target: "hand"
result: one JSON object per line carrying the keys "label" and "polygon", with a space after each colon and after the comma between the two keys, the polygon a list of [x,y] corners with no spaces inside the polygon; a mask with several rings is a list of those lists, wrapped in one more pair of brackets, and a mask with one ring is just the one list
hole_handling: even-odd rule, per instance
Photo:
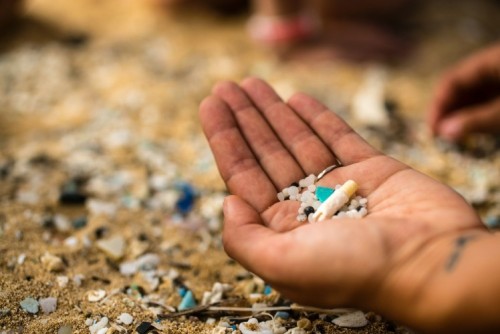
{"label": "hand", "polygon": [[[465,230],[482,230],[478,216],[462,197],[446,186],[375,150],[334,113],[306,94],[296,94],[285,104],[269,85],[259,79],[249,78],[240,85],[229,82],[219,83],[202,103],[200,109],[200,118],[220,172],[231,194],[224,203],[225,224],[223,234],[224,246],[228,254],[249,270],[260,276],[285,296],[299,303],[324,307],[353,306],[377,311],[397,321],[422,327],[421,319],[437,309],[438,305],[430,304],[427,284],[430,277],[441,272],[449,254],[440,249],[450,246],[449,237]],[[330,187],[350,179],[358,182],[360,195],[368,198],[368,215],[362,219],[334,219],[312,224],[297,222],[298,201],[277,202],[276,194],[291,183],[312,173],[316,175],[326,167],[333,164],[337,157],[344,166],[333,170],[318,183]]]}
{"label": "hand", "polygon": [[449,71],[440,82],[428,116],[428,123],[433,133],[450,141],[461,141],[468,133],[483,132],[500,133],[500,43],[474,55],[460,63]]}

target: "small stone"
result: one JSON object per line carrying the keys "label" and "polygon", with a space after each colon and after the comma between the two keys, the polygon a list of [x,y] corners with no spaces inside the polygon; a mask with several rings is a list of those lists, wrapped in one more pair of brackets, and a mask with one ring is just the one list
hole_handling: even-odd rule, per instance
{"label": "small stone", "polygon": [[108,239],[104,239],[100,240],[96,243],[96,246],[112,259],[117,260],[123,257],[125,250],[125,239],[121,236],[115,236]]}
{"label": "small stone", "polygon": [[133,316],[128,313],[123,313],[119,315],[117,321],[126,325],[128,325],[132,324],[133,320]]}
{"label": "small stone", "polygon": [[49,298],[45,298],[39,299],[39,303],[43,313],[47,314],[51,313],[55,311],[57,307],[57,298],[53,297],[47,297]]}
{"label": "small stone", "polygon": [[106,291],[102,290],[93,290],[88,292],[87,297],[90,302],[96,302],[102,300],[106,295]]}
{"label": "small stone", "polygon": [[104,327],[100,329],[95,333],[98,334],[106,334],[108,330],[108,327]]}
{"label": "small stone", "polygon": [[59,328],[57,334],[71,334],[72,332],[72,327],[68,325],[64,326],[63,326]]}
{"label": "small stone", "polygon": [[195,307],[196,305],[196,301],[192,292],[193,291],[188,291],[183,298],[181,302],[178,307],[178,310],[181,311],[191,308]]}
{"label": "small stone", "polygon": [[29,313],[35,314],[38,313],[39,309],[39,302],[34,299],[30,297],[27,298],[20,302],[20,305],[23,310]]}
{"label": "small stone", "polygon": [[85,321],[85,325],[87,326],[91,326],[94,322],[95,321],[91,318],[87,318]]}
{"label": "small stone", "polygon": [[318,186],[317,185],[316,192],[316,196],[321,203],[323,203],[334,191],[334,189],[326,187]]}
{"label": "small stone", "polygon": [[366,326],[368,323],[368,321],[362,311],[356,311],[351,313],[342,315],[332,320],[332,324],[333,323],[341,327],[354,328],[358,328]]}
{"label": "small stone", "polygon": [[64,269],[64,264],[62,260],[62,259],[47,252],[40,258],[41,262],[47,270],[56,272]]}
{"label": "small stone", "polygon": [[136,329],[136,331],[140,334],[145,334],[154,329],[156,328],[149,322],[142,322]]}

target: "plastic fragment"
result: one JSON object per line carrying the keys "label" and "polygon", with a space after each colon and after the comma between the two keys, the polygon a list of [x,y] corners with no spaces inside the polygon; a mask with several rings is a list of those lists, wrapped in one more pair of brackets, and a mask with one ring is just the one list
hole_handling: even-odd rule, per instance
{"label": "plastic fragment", "polygon": [[351,196],[356,192],[357,188],[357,183],[351,180],[348,180],[325,201],[321,205],[313,215],[313,221],[317,222],[320,221],[331,218],[339,209],[346,204]]}
{"label": "plastic fragment", "polygon": [[26,298],[22,301],[20,303],[21,308],[25,311],[29,313],[35,314],[38,313],[39,309],[39,302],[34,299],[30,297],[29,297],[27,298]]}
{"label": "plastic fragment", "polygon": [[332,320],[332,323],[342,327],[353,328],[358,328],[366,326],[368,323],[368,321],[366,317],[362,311],[356,311],[354,312],[342,315]]}
{"label": "plastic fragment", "polygon": [[319,186],[317,186],[316,189],[316,196],[321,203],[325,202],[326,200],[335,190],[331,188]]}
{"label": "plastic fragment", "polygon": [[185,295],[182,300],[178,307],[178,310],[181,311],[191,308],[195,307],[197,305],[193,294],[192,291],[189,290]]}
{"label": "plastic fragment", "polygon": [[57,307],[57,298],[53,297],[49,297],[47,298],[43,298],[39,299],[39,303],[43,313],[47,314],[51,313],[55,311]]}
{"label": "plastic fragment", "polygon": [[142,322],[136,329],[136,331],[140,334],[144,334],[156,328],[150,323],[152,322]]}
{"label": "plastic fragment", "polygon": [[194,188],[189,184],[184,182],[181,182],[176,185],[178,189],[181,193],[176,203],[176,208],[181,214],[185,215],[189,213],[193,209],[196,196],[196,192]]}

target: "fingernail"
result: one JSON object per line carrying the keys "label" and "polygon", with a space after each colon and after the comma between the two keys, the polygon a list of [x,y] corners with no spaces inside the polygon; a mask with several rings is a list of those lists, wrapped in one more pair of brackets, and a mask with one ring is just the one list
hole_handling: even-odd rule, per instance
{"label": "fingernail", "polygon": [[447,122],[443,122],[443,123],[439,128],[439,135],[443,138],[447,140],[454,141],[456,141],[462,137],[462,133],[463,131],[462,127],[460,123],[455,121],[449,121]]}

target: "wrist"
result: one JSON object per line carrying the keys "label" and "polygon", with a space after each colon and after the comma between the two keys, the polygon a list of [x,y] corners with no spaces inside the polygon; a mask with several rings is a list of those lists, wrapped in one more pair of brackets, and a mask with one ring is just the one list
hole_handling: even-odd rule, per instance
{"label": "wrist", "polygon": [[[478,309],[486,307],[485,297],[471,295],[471,286],[483,284],[485,272],[476,272],[471,269],[475,267],[477,255],[481,256],[481,248],[485,240],[491,238],[491,234],[483,228],[477,228],[451,233],[437,237],[415,249],[413,253],[393,268],[385,278],[375,299],[372,309],[395,321],[405,324],[417,330],[428,332],[448,332],[452,330],[463,330],[471,319],[470,305],[475,304]],[[482,253],[485,258],[492,255]],[[474,301],[470,299],[476,297],[480,299]],[[482,269],[487,271],[487,267],[483,266]],[[460,322],[465,322],[461,327]]]}

